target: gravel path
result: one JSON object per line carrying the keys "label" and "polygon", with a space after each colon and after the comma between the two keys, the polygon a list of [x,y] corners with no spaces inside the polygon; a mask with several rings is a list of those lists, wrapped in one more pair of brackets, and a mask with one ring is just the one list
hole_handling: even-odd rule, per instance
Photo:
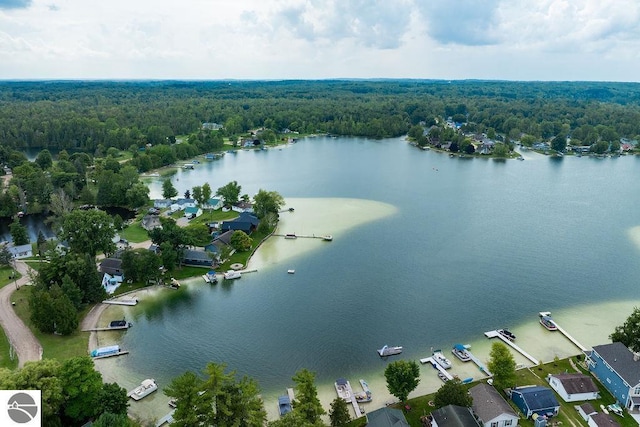
{"label": "gravel path", "polygon": [[19,360],[19,368],[29,361],[37,361],[42,359],[42,347],[36,338],[30,330],[16,314],[11,304],[13,292],[19,287],[26,285],[30,282],[30,278],[29,273],[31,270],[27,264],[21,261],[16,261],[16,268],[23,276],[14,283],[9,283],[0,290],[0,323]]}

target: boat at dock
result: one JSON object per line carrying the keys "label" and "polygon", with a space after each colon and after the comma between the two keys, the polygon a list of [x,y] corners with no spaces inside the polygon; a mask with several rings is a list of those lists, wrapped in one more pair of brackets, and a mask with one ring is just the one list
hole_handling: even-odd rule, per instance
{"label": "boat at dock", "polygon": [[435,362],[439,364],[442,368],[447,369],[451,368],[452,365],[450,360],[446,358],[440,350],[436,350],[432,352],[432,357]]}
{"label": "boat at dock", "polygon": [[372,399],[372,395],[368,385],[365,380],[361,379],[359,381],[363,390],[362,392],[358,392],[354,393],[357,402],[362,403],[366,402],[370,402]]}
{"label": "boat at dock", "polygon": [[324,241],[332,241],[333,239],[332,235],[326,235],[322,236],[322,238]]}
{"label": "boat at dock", "polygon": [[352,390],[349,381],[344,378],[338,378],[334,384],[338,397],[342,398],[346,402],[351,402],[353,398]]}
{"label": "boat at dock", "polygon": [[284,238],[287,239],[296,239],[297,237],[298,236],[294,233],[289,233],[285,234]]}
{"label": "boat at dock", "polygon": [[501,329],[498,329],[497,332],[504,337],[510,341],[515,341],[516,337],[515,334],[514,334],[507,329],[505,328]]}
{"label": "boat at dock", "polygon": [[400,354],[403,350],[403,346],[396,346],[390,347],[386,345],[384,345],[381,349],[377,350],[378,354],[382,357],[383,357]]}
{"label": "boat at dock", "polygon": [[137,401],[142,399],[152,393],[157,391],[158,387],[154,379],[146,379],[142,381],[141,385],[132,390],[128,392],[128,396]]}
{"label": "boat at dock", "polygon": [[450,380],[447,378],[445,374],[439,371],[438,371],[437,375],[439,379],[446,383],[446,382]]}
{"label": "boat at dock", "polygon": [[550,315],[550,312],[541,312],[540,315],[540,324],[550,331],[555,331],[559,329],[553,320]]}
{"label": "boat at dock", "polygon": [[110,345],[112,346],[101,347],[93,350],[90,354],[92,358],[101,358],[109,356],[113,356],[118,355],[121,351],[119,345]]}
{"label": "boat at dock", "polygon": [[468,347],[464,345],[460,344],[455,344],[453,348],[452,347],[452,352],[457,358],[463,362],[466,362],[471,361],[471,356],[467,349]]}
{"label": "boat at dock", "polygon": [[279,413],[281,417],[292,411],[292,407],[291,400],[289,396],[290,395],[283,395],[278,397],[278,403]]}
{"label": "boat at dock", "polygon": [[109,328],[118,329],[124,329],[128,328],[132,326],[132,324],[124,319],[120,320],[114,320],[109,323]]}
{"label": "boat at dock", "polygon": [[230,280],[235,279],[241,278],[241,271],[229,270],[223,274],[224,279]]}

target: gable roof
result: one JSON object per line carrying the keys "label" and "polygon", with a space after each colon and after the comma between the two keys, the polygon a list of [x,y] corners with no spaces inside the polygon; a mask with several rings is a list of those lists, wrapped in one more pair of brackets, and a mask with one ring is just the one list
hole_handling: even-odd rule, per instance
{"label": "gable roof", "polygon": [[101,268],[105,268],[118,269],[122,268],[122,261],[121,259],[113,258],[106,258],[101,261],[100,266]]}
{"label": "gable roof", "polygon": [[473,399],[472,409],[485,423],[501,415],[506,414],[515,417],[519,417],[508,403],[498,392],[494,387],[482,382],[468,390]]}
{"label": "gable roof", "polygon": [[473,415],[470,408],[456,405],[448,405],[432,412],[432,417],[439,427],[477,427],[480,425]]}
{"label": "gable roof", "polygon": [[598,413],[591,415],[591,418],[598,427],[619,427],[620,425],[616,420],[611,417],[611,415],[602,413]]}
{"label": "gable roof", "polygon": [[590,376],[580,373],[564,373],[562,374],[551,374],[551,376],[559,380],[567,394],[573,394],[590,393],[599,392],[598,388]]}
{"label": "gable roof", "polygon": [[229,230],[222,233],[215,239],[213,243],[220,242],[229,245],[233,232],[232,230]]}
{"label": "gable roof", "polygon": [[410,427],[402,411],[397,409],[385,407],[367,414],[367,427]]}
{"label": "gable roof", "polygon": [[591,414],[596,413],[596,411],[590,403],[586,403],[579,405],[579,406],[586,415],[590,415]]}
{"label": "gable roof", "polygon": [[188,207],[183,211],[186,213],[197,213],[200,209],[201,208],[195,207]]}
{"label": "gable roof", "polygon": [[248,222],[252,224],[253,226],[257,226],[259,224],[259,220],[256,216],[249,212],[243,212],[239,214],[239,216],[233,221],[242,222]]}
{"label": "gable roof", "polygon": [[560,405],[551,389],[546,387],[539,386],[516,388],[511,392],[520,394],[526,403],[528,407],[532,411],[554,407],[559,407]]}
{"label": "gable roof", "polygon": [[195,260],[204,261],[211,261],[211,259],[208,254],[207,252],[199,250],[184,250],[183,260],[190,260],[197,261]]}
{"label": "gable roof", "polygon": [[610,344],[595,346],[593,348],[619,376],[631,386],[634,386],[640,383],[640,361],[634,360],[634,354],[623,344],[619,342],[614,342]]}

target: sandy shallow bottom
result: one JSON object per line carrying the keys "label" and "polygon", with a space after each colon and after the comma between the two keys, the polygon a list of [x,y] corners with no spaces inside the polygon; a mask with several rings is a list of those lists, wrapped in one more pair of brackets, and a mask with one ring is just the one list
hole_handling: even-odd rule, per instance
{"label": "sandy shallow bottom", "polygon": [[[373,221],[396,213],[396,208],[390,205],[373,201],[350,199],[288,199],[286,207],[294,207],[294,212],[282,212],[277,234],[295,233],[299,235],[322,235],[330,233],[336,238],[346,231],[367,222]],[[624,322],[635,306],[640,306],[640,300],[601,303],[567,308],[552,314],[554,320],[586,348],[609,342],[608,337],[616,326]],[[544,362],[577,354],[582,352],[560,333],[547,331],[539,324],[537,316],[533,315],[530,321],[517,325],[496,325],[496,327],[509,327],[517,336],[516,344],[535,358]],[[281,268],[296,257],[306,256],[320,247],[316,239],[298,239],[294,249],[281,237],[272,237],[261,246],[249,263],[249,267],[258,269]],[[380,367],[374,371],[360,373],[360,377],[348,378],[356,392],[360,390],[359,378],[366,380],[373,394],[373,402],[360,404],[366,411],[370,412],[397,400],[387,392],[383,373],[386,363],[381,361]],[[106,382],[116,382],[129,391],[142,381],[144,376],[126,371],[117,358],[96,361],[96,366]],[[168,399],[161,390],[141,401],[131,403],[130,414],[139,419],[149,421],[158,419],[169,412]],[[436,391],[442,384],[431,365],[421,365],[420,385],[409,397],[415,397]],[[463,379],[471,377],[475,380],[485,377],[472,362],[462,363],[451,354],[451,349],[441,349],[454,364],[450,372]],[[463,344],[469,344],[474,355],[486,363],[493,340],[486,339],[483,331],[478,331],[477,339]],[[115,318],[127,317],[130,307],[112,306],[105,309],[99,321],[100,326]],[[326,410],[336,395],[333,383],[317,383],[318,395]],[[285,392],[263,393],[269,419],[277,419],[277,396]],[[137,292],[136,297],[142,300],[162,300],[169,290],[156,288]],[[101,332],[94,344],[100,346],[116,344],[120,335],[116,332]],[[629,238],[640,248],[640,226],[629,229]],[[533,363],[513,350],[516,363],[528,366]],[[187,287],[200,279],[182,281]],[[401,355],[389,358],[387,362],[401,359]],[[431,355],[426,352],[423,357]]]}

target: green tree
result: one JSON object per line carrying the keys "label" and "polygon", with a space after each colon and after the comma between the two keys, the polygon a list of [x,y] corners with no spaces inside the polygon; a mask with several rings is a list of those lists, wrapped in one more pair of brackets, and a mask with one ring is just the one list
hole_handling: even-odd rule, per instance
{"label": "green tree", "polygon": [[251,248],[252,240],[245,232],[240,230],[235,230],[231,236],[230,240],[230,244],[236,251],[243,252],[249,251]]}
{"label": "green tree", "polygon": [[203,204],[202,186],[194,186],[192,189],[192,194],[191,192],[192,198],[197,202],[198,206],[202,206]]}
{"label": "green tree", "polygon": [[170,179],[166,179],[163,181],[162,190],[162,194],[164,199],[172,199],[172,198],[177,196],[178,192],[177,190],[172,183]]}
{"label": "green tree", "polygon": [[14,245],[18,246],[21,245],[25,245],[29,243],[29,239],[26,227],[25,227],[20,223],[18,218],[16,217],[10,225],[10,232]]}
{"label": "green tree", "polygon": [[211,197],[212,193],[212,191],[211,186],[206,181],[202,186],[202,195],[203,203],[207,203]]}
{"label": "green tree", "polygon": [[437,391],[434,397],[435,408],[441,408],[450,404],[467,407],[471,407],[473,399],[467,391],[459,379],[454,379],[445,382]]}
{"label": "green tree", "polygon": [[133,425],[126,414],[115,414],[107,412],[103,412],[92,424],[92,427],[129,427]]}
{"label": "green tree", "polygon": [[13,259],[13,256],[6,245],[1,245],[0,248],[0,266],[6,266],[10,265]]}
{"label": "green tree", "polygon": [[419,384],[419,367],[415,361],[398,360],[390,363],[386,368],[384,373],[387,383],[387,387],[390,393],[396,397],[402,402],[405,402],[408,396]]}
{"label": "green tree", "polygon": [[494,146],[493,151],[493,155],[497,157],[502,158],[507,157],[509,152],[508,147],[506,144],[500,143],[496,143]]}
{"label": "green tree", "polygon": [[213,412],[213,394],[204,392],[205,388],[205,381],[191,371],[188,371],[183,374],[173,379],[169,385],[163,390],[166,395],[175,399],[176,409],[173,416],[174,420],[173,425],[180,427],[203,426],[212,425],[214,413]]}
{"label": "green tree", "polygon": [[50,168],[53,164],[53,160],[51,154],[48,149],[42,149],[38,154],[35,160],[35,163],[39,165],[42,170],[46,170]]}
{"label": "green tree", "polygon": [[127,250],[122,253],[122,267],[126,278],[138,282],[146,283],[151,279],[157,279],[160,273],[159,269],[161,265],[161,258],[153,252],[146,249],[134,249],[132,250]]}
{"label": "green tree", "polygon": [[112,240],[115,234],[112,223],[112,219],[108,214],[100,210],[92,209],[90,210],[74,210],[68,214],[63,218],[62,227],[60,238],[68,242],[71,250],[77,253],[85,253],[94,258],[99,251],[108,254],[115,252],[115,245]]}
{"label": "green tree", "polygon": [[559,152],[564,152],[566,148],[567,144],[566,136],[562,135],[556,135],[551,142],[551,148],[556,151]]}
{"label": "green tree", "polygon": [[301,369],[291,378],[295,383],[295,393],[296,397],[293,403],[293,412],[300,413],[305,421],[313,425],[320,422],[320,417],[326,413],[321,404],[318,398],[315,383],[315,373],[305,369]]}
{"label": "green tree", "polygon": [[493,375],[494,386],[499,390],[513,387],[516,383],[516,372],[515,370],[516,364],[512,354],[506,346],[499,342],[495,342],[492,346],[490,354],[490,359],[487,365],[488,369]]}
{"label": "green tree", "polygon": [[217,196],[221,196],[224,200],[224,204],[231,205],[238,203],[241,190],[241,186],[235,181],[233,181],[217,189],[216,194]]}
{"label": "green tree", "polygon": [[294,410],[294,411],[288,413],[282,417],[278,420],[272,421],[268,423],[268,427],[324,427],[323,421],[319,420],[313,423],[307,421],[302,413]]}
{"label": "green tree", "polygon": [[126,191],[126,206],[133,208],[138,208],[143,206],[149,203],[149,188],[144,184],[140,182],[136,182],[130,187]]}
{"label": "green tree", "polygon": [[274,191],[267,191],[260,189],[254,197],[254,211],[258,217],[262,219],[270,213],[276,214],[277,215],[280,210],[285,204],[284,198],[278,193]]}
{"label": "green tree", "polygon": [[640,308],[634,307],[632,312],[622,325],[616,326],[614,332],[609,337],[612,342],[621,342],[632,351],[636,352],[640,351]]}
{"label": "green tree", "polygon": [[113,216],[113,225],[115,230],[122,230],[123,228],[124,222],[122,218],[119,214],[117,214]]}
{"label": "green tree", "polygon": [[331,427],[342,427],[347,425],[351,420],[348,407],[346,401],[340,397],[336,397],[331,404],[331,408],[329,412],[330,422]]}
{"label": "green tree", "polygon": [[99,415],[100,405],[99,399],[103,390],[103,386],[101,374],[94,369],[93,360],[88,356],[82,356],[65,360],[62,364],[59,375],[65,393],[64,414],[77,422]]}
{"label": "green tree", "polygon": [[126,417],[129,404],[129,398],[127,394],[127,390],[123,388],[114,382],[115,383],[104,383],[98,399],[101,408],[100,412],[105,413],[110,413],[116,415],[123,415]]}

